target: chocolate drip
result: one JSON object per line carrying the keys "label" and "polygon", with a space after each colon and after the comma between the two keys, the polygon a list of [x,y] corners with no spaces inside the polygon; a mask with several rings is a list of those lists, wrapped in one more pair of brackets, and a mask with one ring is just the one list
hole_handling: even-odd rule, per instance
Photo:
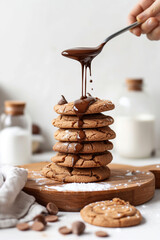
{"label": "chocolate drip", "polygon": [[[78,126],[80,129],[78,132],[77,137],[77,141],[80,142],[84,141],[86,136],[85,133],[82,128],[83,126],[83,117],[91,104],[92,104],[97,100],[88,94],[90,96],[88,97],[86,96],[87,88],[87,71],[89,68],[89,73],[91,77],[91,63],[94,58],[100,53],[103,47],[103,43],[101,45],[95,48],[79,48],[69,49],[62,52],[62,55],[69,58],[79,61],[81,65],[82,73],[82,85],[81,98],[75,101],[74,104],[74,111],[78,118]],[[84,144],[78,145],[81,143],[77,143],[75,149],[75,153],[79,152],[82,148]],[[78,161],[79,157],[78,155],[74,155],[72,159],[73,167],[77,161]],[[92,82],[92,80],[89,81]]]}
{"label": "chocolate drip", "polygon": [[77,116],[79,117],[83,117],[83,116],[86,112],[91,104],[93,104],[96,100],[94,97],[90,96],[88,97],[87,97],[83,99],[79,99],[74,102],[74,110]]}
{"label": "chocolate drip", "polygon": [[82,120],[79,116],[78,123],[78,127],[81,128],[82,128],[83,124],[83,118]]}
{"label": "chocolate drip", "polygon": [[72,158],[72,165],[74,168],[74,166],[79,159],[79,155],[73,155]]}
{"label": "chocolate drip", "polygon": [[81,149],[82,151],[83,145],[82,143],[81,143],[76,143],[74,149],[75,153],[78,153]]}
{"label": "chocolate drip", "polygon": [[77,135],[77,139],[80,143],[81,142],[85,139],[86,136],[85,133],[82,129],[80,130],[79,131]]}
{"label": "chocolate drip", "polygon": [[85,133],[82,129],[83,123],[83,117],[87,110],[90,105],[96,101],[95,98],[94,98],[90,96],[91,97],[82,98],[84,99],[79,99],[74,102],[74,110],[78,118],[78,127],[81,128],[81,129],[78,134],[77,139],[78,141],[82,141],[84,140],[86,136],[85,137]]}
{"label": "chocolate drip", "polygon": [[[89,68],[89,73],[91,77],[91,63],[94,58],[100,53],[104,45],[104,43],[103,43],[97,47],[93,48],[78,48],[68,49],[62,52],[62,55],[69,58],[79,61],[81,65],[82,71],[82,94],[81,98],[86,98],[87,84],[87,68]],[[84,81],[84,75],[85,77],[85,84]]]}

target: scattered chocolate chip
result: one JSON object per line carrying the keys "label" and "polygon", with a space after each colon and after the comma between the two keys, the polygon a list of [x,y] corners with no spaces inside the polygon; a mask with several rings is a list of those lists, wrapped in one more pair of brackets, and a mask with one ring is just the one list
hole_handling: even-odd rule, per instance
{"label": "scattered chocolate chip", "polygon": [[72,230],[65,226],[59,228],[59,232],[64,235],[71,234],[72,232]]}
{"label": "scattered chocolate chip", "polygon": [[155,156],[156,154],[156,150],[154,150],[151,152],[151,156]]}
{"label": "scattered chocolate chip", "polygon": [[98,237],[108,237],[109,236],[107,232],[103,231],[99,231],[95,232],[95,235]]}
{"label": "scattered chocolate chip", "polygon": [[32,219],[35,221],[42,222],[45,226],[47,223],[44,216],[45,215],[40,214],[36,216]]}
{"label": "scattered chocolate chip", "polygon": [[80,221],[75,221],[77,222],[73,222],[72,225],[72,232],[77,235],[80,235],[84,232],[85,228],[85,224],[84,223]]}
{"label": "scattered chocolate chip", "polygon": [[37,231],[43,231],[45,227],[45,225],[41,222],[35,221],[31,227],[32,230]]}
{"label": "scattered chocolate chip", "polygon": [[56,205],[52,202],[49,202],[46,207],[49,214],[53,215],[57,215],[58,211],[58,209]]}
{"label": "scattered chocolate chip", "polygon": [[20,223],[16,225],[17,229],[21,231],[25,231],[29,229],[30,229],[30,227],[28,223]]}
{"label": "scattered chocolate chip", "polygon": [[40,127],[36,124],[32,124],[32,134],[40,134]]}
{"label": "scattered chocolate chip", "polygon": [[89,93],[86,94],[90,97],[93,96]]}
{"label": "scattered chocolate chip", "polygon": [[54,222],[58,221],[58,216],[54,215],[48,215],[45,217],[45,221],[48,222]]}
{"label": "scattered chocolate chip", "polygon": [[68,103],[67,101],[63,95],[61,95],[62,97],[60,101],[59,100],[58,104],[61,105]]}

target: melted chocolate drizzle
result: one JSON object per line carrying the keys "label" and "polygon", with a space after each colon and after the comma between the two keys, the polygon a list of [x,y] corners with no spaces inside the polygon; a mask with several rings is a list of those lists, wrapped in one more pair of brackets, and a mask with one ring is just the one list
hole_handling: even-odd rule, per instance
{"label": "melted chocolate drizzle", "polygon": [[74,166],[79,159],[79,155],[72,155],[72,166]]}
{"label": "melted chocolate drizzle", "polygon": [[[79,47],[81,48],[76,48],[64,50],[62,53],[63,56],[79,61],[81,65],[82,71],[82,94],[81,98],[86,98],[87,84],[87,68],[89,68],[89,72],[91,77],[91,63],[94,58],[101,52],[104,45],[104,43],[103,43],[97,47],[91,48],[83,47],[85,48]],[[84,81],[85,78],[85,83]]]}
{"label": "melted chocolate drizzle", "polygon": [[[79,48],[69,49],[62,52],[62,55],[69,58],[79,61],[81,65],[82,73],[82,85],[81,98],[75,101],[74,104],[74,111],[78,118],[78,126],[80,129],[78,132],[77,137],[77,141],[81,143],[83,141],[84,141],[86,136],[84,131],[83,130],[83,117],[91,104],[92,104],[97,100],[89,94],[88,98],[86,94],[87,90],[87,69],[89,69],[89,73],[91,77],[91,63],[94,58],[100,53],[104,45],[102,42],[102,44],[95,48]],[[73,159],[72,161],[74,166],[76,162],[79,158],[78,154],[77,155],[73,155]],[[80,148],[79,144],[78,142],[76,146],[75,153],[77,153],[82,149],[82,144]],[[92,80],[89,81],[92,82]]]}

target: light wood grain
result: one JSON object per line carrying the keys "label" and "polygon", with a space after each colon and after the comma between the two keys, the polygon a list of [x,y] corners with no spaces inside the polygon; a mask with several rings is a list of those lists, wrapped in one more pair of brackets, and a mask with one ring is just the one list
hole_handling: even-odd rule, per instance
{"label": "light wood grain", "polygon": [[[127,201],[134,205],[138,205],[143,203],[149,200],[153,197],[155,189],[155,179],[153,174],[149,172],[139,171],[130,166],[126,166],[114,164],[110,164],[111,171],[111,175],[110,179],[102,182],[108,186],[110,183],[110,187],[105,190],[99,191],[58,191],[54,189],[50,189],[47,187],[61,186],[65,183],[60,183],[44,177],[40,175],[40,170],[48,163],[44,162],[40,163],[35,163],[27,165],[21,166],[27,169],[29,173],[28,178],[24,191],[35,196],[36,200],[41,204],[46,205],[49,201],[53,201],[57,205],[60,210],[67,211],[78,211],[87,204],[92,202],[110,199],[118,197]],[[101,182],[96,184],[103,183]]]}

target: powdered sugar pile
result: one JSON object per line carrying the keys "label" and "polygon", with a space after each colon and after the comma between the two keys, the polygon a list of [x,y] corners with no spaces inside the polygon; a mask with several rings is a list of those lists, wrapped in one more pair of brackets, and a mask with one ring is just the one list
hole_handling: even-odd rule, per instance
{"label": "powdered sugar pile", "polygon": [[47,186],[46,184],[45,188],[49,189],[53,189],[59,191],[72,191],[76,192],[81,191],[101,191],[109,189],[112,186],[108,183],[69,183],[65,184],[57,186],[58,185],[54,186]]}

